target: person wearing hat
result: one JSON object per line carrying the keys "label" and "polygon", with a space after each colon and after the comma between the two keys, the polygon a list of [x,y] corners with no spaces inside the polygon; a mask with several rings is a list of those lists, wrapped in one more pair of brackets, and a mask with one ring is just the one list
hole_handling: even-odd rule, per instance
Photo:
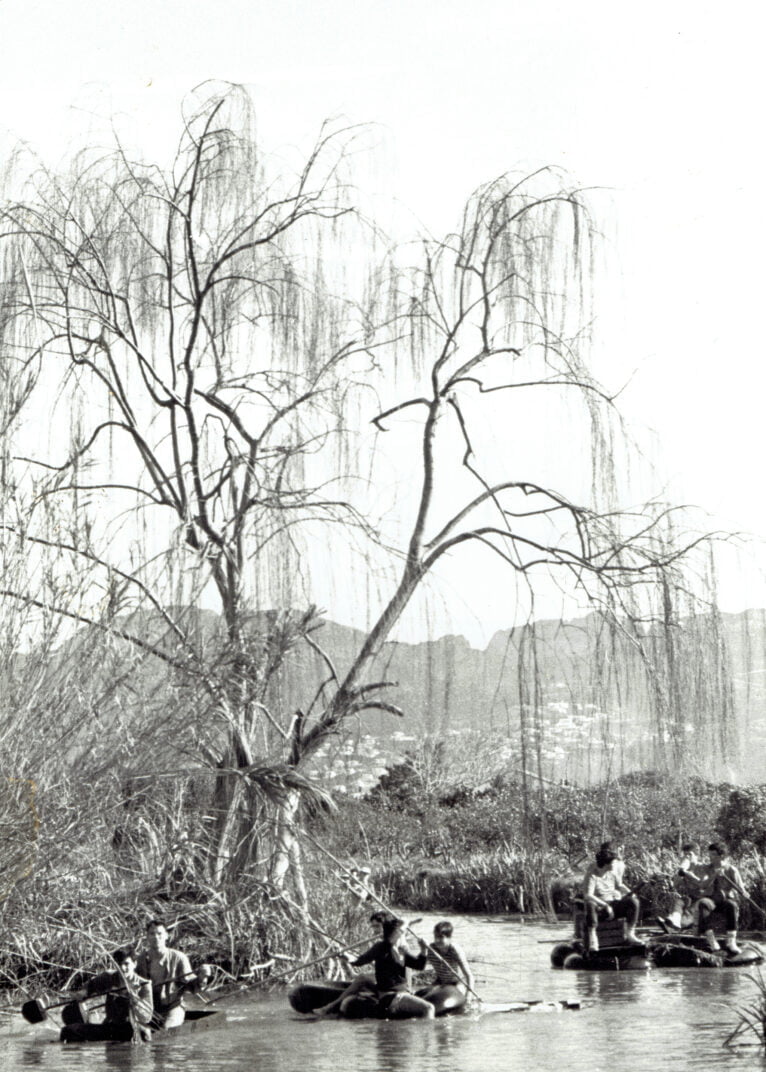
{"label": "person wearing hat", "polygon": [[369,867],[363,866],[361,867],[355,867],[350,870],[350,877],[347,884],[350,891],[354,896],[358,904],[364,904],[372,899],[372,893],[369,887],[369,883],[371,872]]}

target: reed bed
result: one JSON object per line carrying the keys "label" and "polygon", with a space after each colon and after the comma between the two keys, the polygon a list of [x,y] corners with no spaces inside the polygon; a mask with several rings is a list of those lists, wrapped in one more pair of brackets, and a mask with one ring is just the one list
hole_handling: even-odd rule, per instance
{"label": "reed bed", "polygon": [[379,881],[385,886],[392,901],[403,906],[420,910],[432,910],[543,915],[549,911],[551,861],[532,854],[501,847],[487,852],[468,855],[458,864],[433,867],[426,863],[418,867],[391,865],[380,870]]}
{"label": "reed bed", "polygon": [[[582,873],[572,872],[560,854],[551,852],[545,856],[504,849],[473,854],[458,865],[442,866],[389,864],[381,867],[376,876],[393,903],[415,910],[478,912],[548,916],[552,907],[558,918],[570,918],[575,897],[582,887]],[[626,882],[639,898],[643,920],[652,920],[670,913],[675,897],[672,882],[676,861],[671,854],[648,853],[641,857],[631,859],[626,870]],[[741,903],[741,929],[766,929],[766,883],[759,864],[748,858],[738,861],[751,900]]]}
{"label": "reed bed", "polygon": [[[301,978],[299,967],[304,961],[325,955],[370,933],[368,923],[370,911],[344,888],[333,868],[322,860],[306,859],[305,877],[311,895],[307,904],[300,904],[290,886],[281,888],[245,870],[236,882],[216,888],[198,874],[186,872],[180,880],[162,881],[159,874],[134,871],[124,876],[105,871],[97,840],[75,870],[71,860],[67,874],[41,870],[19,884],[0,907],[0,991],[27,996],[78,985],[89,975],[110,966],[110,954],[121,945],[140,945],[147,921],[161,917],[171,931],[170,944],[186,951],[195,967],[204,961],[217,965],[220,978],[249,985],[269,986],[273,975],[289,982]],[[328,961],[327,969],[331,974],[335,965]]]}
{"label": "reed bed", "polygon": [[745,976],[754,984],[754,991],[751,998],[744,1004],[736,1008],[737,1022],[734,1028],[724,1041],[724,1045],[730,1047],[736,1044],[750,1043],[759,1045],[766,1053],[766,982],[760,969],[756,969],[756,973]]}

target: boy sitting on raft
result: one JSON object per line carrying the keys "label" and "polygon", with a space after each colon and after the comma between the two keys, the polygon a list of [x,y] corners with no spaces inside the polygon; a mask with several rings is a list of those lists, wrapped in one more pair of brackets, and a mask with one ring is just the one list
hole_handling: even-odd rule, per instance
{"label": "boy sitting on raft", "polygon": [[672,911],[665,918],[658,917],[659,924],[665,930],[682,930],[696,922],[696,903],[701,895],[700,891],[704,878],[704,867],[699,854],[699,844],[690,842],[683,845],[681,849],[682,854],[677,871],[673,878],[673,886],[675,893]]}
{"label": "boy sitting on raft", "polygon": [[435,971],[436,981],[433,985],[417,991],[418,996],[424,998],[438,1007],[450,1006],[455,1007],[462,1002],[467,993],[472,995],[474,988],[474,978],[461,948],[452,940],[453,926],[449,921],[441,921],[434,928],[434,940],[428,948],[427,957],[428,965]]}
{"label": "boy sitting on raft", "polygon": [[[412,993],[410,986],[409,971],[413,969],[420,971],[426,967],[428,946],[420,939],[420,954],[415,956],[408,951],[404,942],[404,921],[396,918],[387,918],[382,923],[383,937],[350,963],[355,967],[374,962],[375,972],[375,1013],[382,1018],[434,1018],[435,1010],[431,1003]],[[316,1010],[321,1016],[338,1012],[342,1015],[352,1013],[352,1001],[356,1000],[361,991],[370,989],[370,981],[367,976],[358,976],[339,998],[320,1009]]]}
{"label": "boy sitting on raft", "polygon": [[726,928],[725,950],[731,955],[737,955],[741,950],[737,943],[737,932],[739,916],[739,898],[748,896],[738,869],[730,861],[726,847],[720,843],[711,843],[708,847],[709,864],[701,881],[700,898],[696,903],[698,915],[698,933],[706,938],[711,952],[720,950],[712,925],[711,916],[717,910],[724,916]]}
{"label": "boy sitting on raft", "polygon": [[599,950],[597,927],[599,920],[607,919],[624,918],[627,923],[627,933],[626,940],[628,944],[641,944],[635,932],[640,906],[637,898],[619,879],[614,869],[614,863],[618,858],[616,853],[610,850],[601,849],[596,853],[595,864],[587,872],[584,885],[584,898],[586,914],[588,950],[595,952]]}

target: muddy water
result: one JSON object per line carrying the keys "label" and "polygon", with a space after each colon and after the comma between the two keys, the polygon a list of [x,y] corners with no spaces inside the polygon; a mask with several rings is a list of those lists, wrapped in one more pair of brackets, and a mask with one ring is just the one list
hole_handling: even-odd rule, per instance
{"label": "muddy water", "polygon": [[[306,1020],[291,1011],[283,995],[244,995],[225,1003],[230,1019],[225,1029],[174,1040],[157,1040],[148,1046],[58,1046],[52,1028],[27,1026],[20,1018],[0,1020],[0,1070],[42,1069],[48,1072],[92,1072],[106,1068],[134,1072],[220,1072],[342,1072],[484,1072],[488,1069],[583,1072],[653,1072],[664,1066],[674,1071],[742,1068],[742,1056],[725,1049],[721,1044],[736,1020],[731,1006],[744,1002],[754,990],[746,969],[681,969],[593,974],[550,970],[550,939],[567,937],[568,929],[491,917],[452,917],[458,938],[475,968],[477,990],[487,1002],[578,997],[585,1004],[581,1011],[473,1014],[429,1022],[355,1022]],[[761,1062],[756,1050],[748,1052],[746,1060]],[[425,919],[422,928],[426,934],[433,920]]]}

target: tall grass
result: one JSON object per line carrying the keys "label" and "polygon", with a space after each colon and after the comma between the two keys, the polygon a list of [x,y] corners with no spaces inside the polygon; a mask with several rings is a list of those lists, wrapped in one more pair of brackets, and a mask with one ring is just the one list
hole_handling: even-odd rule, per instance
{"label": "tall grass", "polygon": [[479,911],[493,913],[544,913],[546,900],[545,870],[538,855],[503,847],[486,852],[476,852],[465,856],[458,865],[414,868],[391,865],[383,867],[378,874],[379,880],[387,889],[391,901],[402,906],[425,910]]}
{"label": "tall grass", "polygon": [[755,990],[751,998],[745,1005],[739,1006],[736,1010],[738,1021],[734,1029],[724,1041],[724,1046],[731,1046],[738,1042],[754,1041],[749,1036],[754,1036],[755,1041],[766,1051],[766,982],[760,969],[757,969],[755,974],[749,974],[745,977],[754,984]]}

